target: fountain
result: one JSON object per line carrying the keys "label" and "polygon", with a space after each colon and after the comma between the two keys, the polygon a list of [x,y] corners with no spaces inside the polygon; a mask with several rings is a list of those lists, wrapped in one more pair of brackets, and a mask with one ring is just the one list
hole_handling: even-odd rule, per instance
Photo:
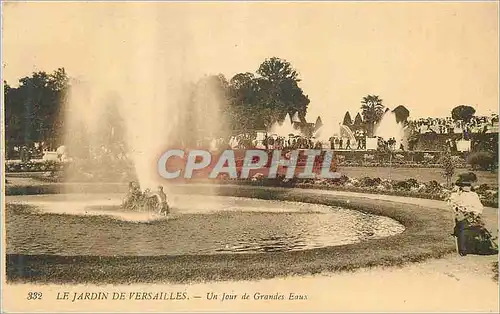
{"label": "fountain", "polygon": [[296,130],[291,121],[291,115],[287,114],[284,120],[280,122],[275,122],[271,127],[269,131],[271,135],[275,134],[279,137],[281,137],[288,138],[290,134],[299,135],[300,131]]}
{"label": "fountain", "polygon": [[374,135],[382,138],[385,140],[392,138],[394,138],[396,142],[396,148],[398,149],[402,143],[403,147],[407,147],[407,142],[406,129],[402,122],[397,123],[396,115],[394,112],[389,110],[382,117],[379,123],[375,126],[375,130]]}
{"label": "fountain", "polygon": [[[60,185],[43,184],[39,186],[13,187],[5,205],[7,272],[9,280],[37,281],[42,277],[51,282],[86,282],[82,276],[102,281],[112,274],[124,281],[163,279],[178,273],[184,280],[198,279],[208,280],[229,279],[236,271],[265,277],[340,269],[351,269],[350,265],[357,265],[359,255],[383,243],[382,238],[402,233],[397,239],[387,239],[389,248],[429,255],[429,241],[424,248],[416,247],[413,242],[423,232],[436,230],[436,214],[425,220],[410,206],[396,206],[361,197],[332,194],[327,191],[285,191],[269,187],[196,185],[167,185],[170,206],[141,190],[156,189],[159,182],[156,167],[157,159],[167,148],[191,148],[208,137],[219,137],[225,133],[225,124],[220,113],[224,106],[215,77],[207,77],[196,83],[196,70],[205,68],[197,62],[197,54],[205,49],[189,43],[192,11],[164,18],[156,4],[128,3],[115,7],[113,12],[97,13],[91,24],[97,29],[89,29],[95,43],[88,43],[87,60],[82,60],[88,69],[73,83],[65,109],[66,147],[75,168],[70,168],[67,180],[88,176],[91,183],[65,184],[72,193],[57,194]],[[114,189],[115,173],[134,176],[139,184],[132,187],[132,203],[128,197],[122,204],[123,191]],[[281,136],[297,133],[287,116],[283,123],[272,126],[271,131]],[[368,251],[368,256],[375,256],[384,264],[392,255],[394,250]],[[384,207],[396,219],[423,227],[405,230],[404,226],[392,218],[380,216]],[[326,122],[319,136],[331,136],[339,125]],[[164,216],[141,212],[142,207],[170,210],[170,215]],[[436,247],[446,242],[439,237],[430,236]],[[132,179],[127,177],[116,185],[123,189]],[[162,29],[157,28],[146,21],[163,21]],[[22,190],[40,195],[11,195]],[[169,45],[168,51],[159,44],[166,41]],[[279,272],[268,272],[267,268],[279,268]],[[368,262],[373,266],[377,261],[370,257]],[[127,34],[127,38],[120,38],[118,34]],[[267,252],[282,252],[278,254],[261,254]]]}
{"label": "fountain", "polygon": [[[167,148],[192,148],[206,137],[221,136],[226,134],[220,108],[223,100],[212,77],[205,77],[196,82],[198,78],[193,73],[203,65],[197,65],[195,53],[201,49],[190,44],[180,27],[164,29],[153,23],[126,24],[122,20],[132,21],[161,20],[161,11],[154,5],[143,6],[129,3],[116,8],[116,15],[103,17],[102,27],[93,34],[95,40],[88,71],[73,81],[65,110],[65,143],[74,162],[68,173],[68,177],[80,179],[83,174],[100,182],[115,181],[129,181],[136,178],[141,188],[155,189],[160,183],[157,171],[157,159]],[[119,32],[127,34],[127,40],[116,36],[113,29],[120,27],[130,30]],[[166,41],[170,44],[167,52],[159,43]],[[122,175],[117,179],[116,174]]]}
{"label": "fountain", "polygon": [[331,137],[336,137],[340,138],[349,139],[353,146],[356,141],[354,134],[349,127],[341,124],[340,120],[335,118],[331,118],[327,123],[325,123],[320,127],[316,130],[313,136],[319,141],[323,143],[323,146],[329,146],[329,142]]}

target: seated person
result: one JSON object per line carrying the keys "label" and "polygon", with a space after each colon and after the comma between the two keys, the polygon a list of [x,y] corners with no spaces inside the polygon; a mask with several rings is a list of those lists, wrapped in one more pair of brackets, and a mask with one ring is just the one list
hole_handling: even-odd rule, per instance
{"label": "seated person", "polygon": [[484,223],[481,218],[483,210],[483,206],[478,195],[471,190],[472,183],[476,181],[476,176],[472,173],[466,173],[460,175],[456,183],[457,188],[450,196],[449,202],[454,213],[455,226],[453,234],[457,239],[458,253],[462,256],[468,255],[466,253],[487,254],[498,250],[489,231],[485,228]]}

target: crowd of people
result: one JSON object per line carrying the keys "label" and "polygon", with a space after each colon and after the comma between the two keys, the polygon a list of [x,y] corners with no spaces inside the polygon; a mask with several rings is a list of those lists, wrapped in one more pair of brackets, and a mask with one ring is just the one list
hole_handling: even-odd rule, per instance
{"label": "crowd of people", "polygon": [[239,141],[236,141],[234,148],[245,149],[257,148],[270,149],[322,149],[329,148],[333,150],[351,150],[358,149],[362,150],[366,148],[366,139],[363,137],[356,138],[352,142],[350,138],[334,137],[330,137],[328,141],[329,145],[313,137],[309,137],[297,135],[283,136],[271,135],[265,134],[263,140],[251,139],[241,136]]}
{"label": "crowd of people", "polygon": [[378,148],[381,150],[389,150],[393,151],[397,150],[404,151],[405,149],[403,143],[399,143],[399,146],[397,145],[398,143],[394,136],[388,139],[384,139],[380,137],[378,139]]}
{"label": "crowd of people", "polygon": [[433,132],[440,134],[464,134],[465,138],[472,134],[477,133],[498,132],[498,115],[488,116],[472,117],[470,121],[466,122],[460,120],[454,121],[451,117],[441,118],[422,118],[409,121],[408,125],[413,132],[421,134]]}

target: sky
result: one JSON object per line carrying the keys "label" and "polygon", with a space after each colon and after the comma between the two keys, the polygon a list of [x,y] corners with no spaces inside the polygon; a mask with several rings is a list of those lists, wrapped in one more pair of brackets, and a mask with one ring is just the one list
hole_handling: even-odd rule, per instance
{"label": "sky", "polygon": [[275,56],[288,60],[300,72],[301,86],[311,101],[307,118],[313,123],[317,115],[342,117],[348,109],[353,118],[359,110],[361,97],[371,94],[379,95],[389,109],[404,104],[410,111],[411,117],[448,116],[452,108],[461,104],[471,104],[480,115],[498,111],[498,3],[492,2],[446,2],[402,3],[361,2],[269,3],[258,2],[222,3],[8,3],[3,5],[2,53],[3,79],[12,85],[20,78],[37,71],[51,72],[59,67],[65,67],[69,75],[98,81],[101,86],[127,85],[123,77],[133,77],[138,70],[146,86],[133,86],[151,90],[163,84],[176,84],[176,81],[193,79],[206,74],[223,74],[228,78],[239,72],[255,72],[266,58]]}

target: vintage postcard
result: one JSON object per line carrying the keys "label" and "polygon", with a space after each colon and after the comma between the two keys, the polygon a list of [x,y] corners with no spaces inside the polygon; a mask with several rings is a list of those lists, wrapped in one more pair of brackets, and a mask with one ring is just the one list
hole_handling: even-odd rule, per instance
{"label": "vintage postcard", "polygon": [[498,2],[381,2],[166,2],[2,1],[2,9],[2,248],[2,312],[17,312],[377,312],[498,312],[498,137],[499,35]]}

